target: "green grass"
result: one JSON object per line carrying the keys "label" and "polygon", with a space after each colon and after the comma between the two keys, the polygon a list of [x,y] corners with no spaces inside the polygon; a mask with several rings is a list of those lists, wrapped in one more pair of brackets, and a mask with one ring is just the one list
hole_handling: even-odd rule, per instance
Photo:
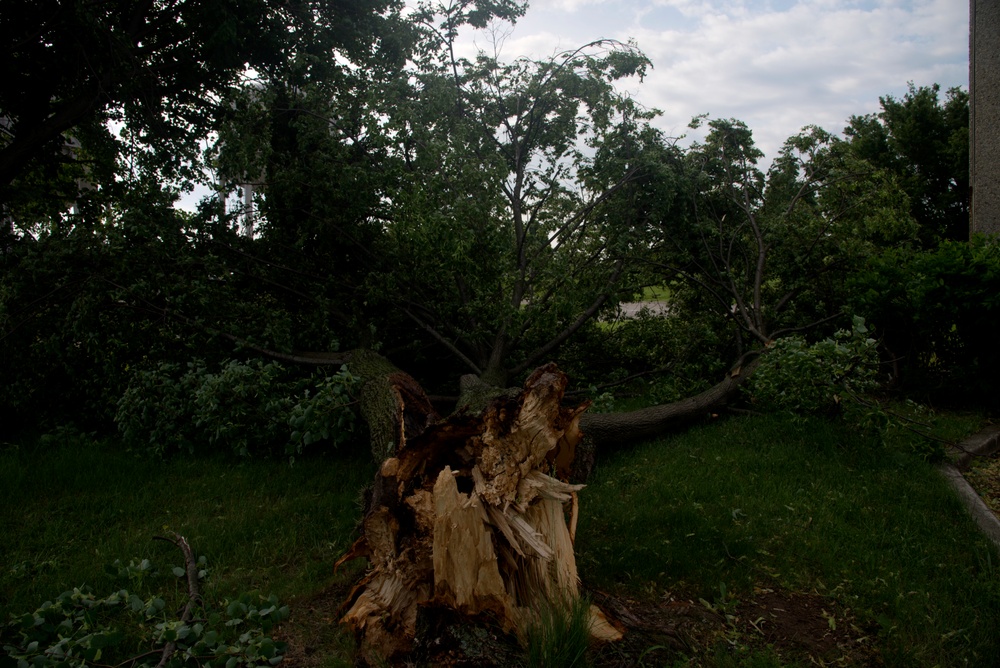
{"label": "green grass", "polygon": [[156,564],[179,564],[182,560],[175,547],[152,537],[174,531],[186,537],[197,554],[207,556],[212,589],[221,597],[252,590],[285,598],[309,593],[331,580],[333,561],[347,548],[360,513],[359,491],[371,478],[373,468],[364,458],[315,458],[291,467],[284,462],[204,458],[163,461],[145,459],[107,444],[80,444],[29,451],[9,449],[0,454],[0,477],[4,482],[4,501],[0,516],[0,535],[5,536],[0,559],[0,614],[27,610],[73,586],[87,584],[98,590],[110,590],[116,584],[103,568],[117,560],[148,558]]}
{"label": "green grass", "polygon": [[749,596],[755,584],[771,584],[830,597],[878,630],[880,652],[888,665],[1000,665],[1000,575],[995,548],[980,535],[939,474],[926,462],[905,452],[882,448],[877,442],[830,423],[755,416],[696,428],[684,434],[605,458],[581,496],[582,509],[577,549],[580,570],[591,584],[606,589],[623,588],[655,599],[668,591],[689,589],[709,601],[719,598],[720,586],[737,598]]}
{"label": "green grass", "polygon": [[523,642],[527,668],[579,667],[587,665],[586,656],[590,640],[589,621],[590,601],[583,597],[573,601],[569,601],[558,604],[542,604],[535,609],[536,616],[524,630]]}
{"label": "green grass", "polygon": [[[659,601],[669,592],[729,605],[749,598],[756,586],[772,586],[826,596],[872,634],[879,659],[889,666],[1000,665],[1000,570],[996,550],[980,536],[938,473],[900,442],[887,448],[863,435],[826,421],[755,417],[725,420],[604,457],[580,497],[581,515],[577,536],[578,568],[587,586],[642,601]],[[177,548],[151,537],[173,530],[187,537],[197,554],[208,557],[209,596],[220,600],[246,590],[277,595],[292,608],[292,624],[320,615],[326,620],[308,630],[314,649],[332,665],[350,660],[350,642],[335,631],[335,609],[317,607],[310,597],[356,577],[356,572],[333,576],[332,563],[349,546],[360,511],[359,492],[375,471],[363,456],[333,455],[288,463],[207,457],[163,461],[146,460],[109,443],[69,442],[0,451],[0,479],[4,480],[0,528],[0,616],[30,610],[72,586],[87,584],[106,594],[121,585],[104,568],[116,560],[147,558],[159,565],[179,565]],[[692,659],[704,665],[783,665],[780,651],[763,646],[745,655],[725,644],[701,649]],[[666,655],[659,651],[648,654],[643,665],[660,665]],[[955,421],[952,430],[968,429],[971,422]]]}

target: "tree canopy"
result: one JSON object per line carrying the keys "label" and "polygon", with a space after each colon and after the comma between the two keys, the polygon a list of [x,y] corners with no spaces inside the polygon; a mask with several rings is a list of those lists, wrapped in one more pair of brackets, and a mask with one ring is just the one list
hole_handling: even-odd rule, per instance
{"label": "tree canopy", "polygon": [[[460,373],[502,388],[548,360],[565,361],[584,383],[630,378],[700,357],[686,367],[702,375],[751,360],[783,336],[813,330],[826,336],[857,313],[879,322],[897,307],[859,296],[885,277],[868,272],[890,253],[928,252],[967,229],[967,94],[913,86],[903,99],[883,98],[881,113],[851,118],[842,138],[815,126],[791,136],[768,168],[748,126],[736,119],[695,119],[710,130],[703,141],[687,146],[656,128],[657,115],[621,90],[624,80],[641,81],[652,64],[635,44],[602,39],[543,59],[506,60],[497,52],[458,57],[458,35],[522,16],[524,3],[485,0],[404,6],[392,0],[314,4],[305,2],[50,3],[17,2],[28,22],[0,16],[0,33],[9,47],[0,94],[0,199],[4,217],[0,319],[1,404],[6,418],[64,416],[106,425],[130,381],[161,363],[209,368],[228,359],[263,354],[293,362],[340,363],[346,350],[374,348],[441,394],[455,394]],[[652,285],[669,293],[671,317],[614,326],[619,306]],[[173,207],[179,190],[205,177],[206,167],[216,170],[215,192],[191,215]],[[252,210],[227,209],[223,199],[241,183],[254,186]],[[680,393],[707,389],[716,377],[674,385]]]}
{"label": "tree canopy", "polygon": [[969,93],[959,88],[948,89],[942,102],[939,98],[940,88],[937,84],[918,87],[911,82],[907,93],[900,100],[890,96],[880,98],[882,110],[878,113],[852,117],[845,131],[853,153],[859,158],[896,176],[900,187],[909,198],[912,216],[920,226],[920,239],[925,248],[930,248],[942,240],[969,240]]}
{"label": "tree canopy", "polygon": [[[401,63],[406,51],[407,34],[399,16],[400,4],[390,0],[325,3],[214,0],[210,2],[150,2],[135,0],[112,3],[61,2],[54,0],[11,0],[0,20],[0,41],[4,46],[0,102],[3,136],[0,146],[0,201],[8,215],[20,223],[26,215],[24,208],[48,200],[48,213],[81,197],[79,185],[107,188],[139,169],[150,170],[169,183],[199,179],[200,146],[216,124],[222,101],[248,70],[270,72],[292,61],[326,69],[337,60],[367,68]],[[114,164],[118,157],[129,164]]]}

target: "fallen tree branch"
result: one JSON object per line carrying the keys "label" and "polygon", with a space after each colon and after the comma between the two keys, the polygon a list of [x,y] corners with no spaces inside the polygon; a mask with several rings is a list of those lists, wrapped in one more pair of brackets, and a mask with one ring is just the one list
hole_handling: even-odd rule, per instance
{"label": "fallen tree branch", "polygon": [[[202,600],[198,585],[199,577],[199,571],[195,557],[186,538],[172,531],[173,538],[156,536],[155,539],[171,542],[180,549],[184,557],[186,577],[188,588],[188,601],[182,612],[180,620],[182,624],[189,624],[193,619],[195,609],[202,604]],[[156,668],[164,668],[169,662],[177,648],[176,641],[169,641],[164,646],[161,658]]]}

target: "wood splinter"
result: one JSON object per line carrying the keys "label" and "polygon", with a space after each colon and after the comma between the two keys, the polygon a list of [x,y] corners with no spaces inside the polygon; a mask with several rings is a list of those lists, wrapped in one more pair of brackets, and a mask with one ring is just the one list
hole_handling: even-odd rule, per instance
{"label": "wood splinter", "polygon": [[[590,402],[568,409],[560,405],[567,383],[566,376],[552,364],[536,369],[517,396],[498,398],[479,416],[459,414],[401,439],[405,445],[383,462],[375,482],[372,502],[362,523],[362,536],[336,564],[364,555],[370,560],[370,569],[348,596],[342,621],[358,635],[363,656],[371,662],[386,662],[411,651],[420,615],[443,609],[472,617],[487,615],[507,631],[519,633],[532,624],[542,607],[571,603],[579,598],[579,582],[573,547],[579,509],[577,492],[584,486],[566,483],[581,434],[578,421]],[[622,635],[594,605],[590,608],[590,630],[595,641],[618,640]]]}

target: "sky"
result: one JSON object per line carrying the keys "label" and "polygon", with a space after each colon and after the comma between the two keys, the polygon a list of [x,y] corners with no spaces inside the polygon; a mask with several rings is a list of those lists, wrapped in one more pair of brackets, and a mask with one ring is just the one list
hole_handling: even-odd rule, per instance
{"label": "sky", "polygon": [[[664,111],[656,124],[672,137],[700,138],[686,126],[695,115],[708,114],[710,118],[737,118],[750,126],[757,144],[769,159],[775,157],[785,139],[811,124],[839,134],[852,116],[878,112],[880,96],[903,97],[909,81],[918,86],[941,85],[942,93],[952,87],[968,87],[969,1],[963,0],[534,0],[525,15],[502,41],[500,54],[503,61],[521,57],[544,58],[600,38],[635,41],[655,67],[641,84],[631,80],[622,87],[644,105]],[[471,55],[478,48],[493,52],[489,34],[480,33],[467,40],[464,55]]]}
{"label": "sky", "polygon": [[[969,0],[535,0],[515,26],[463,34],[459,54],[472,58],[480,48],[492,54],[498,45],[502,61],[525,57],[544,59],[601,38],[634,41],[654,65],[642,83],[628,79],[621,87],[644,105],[664,112],[655,123],[670,137],[683,137],[682,144],[702,138],[704,132],[687,128],[692,118],[703,113],[712,118],[735,118],[747,124],[765,157],[764,168],[777,154],[786,139],[811,124],[839,134],[852,116],[878,112],[880,96],[904,97],[909,81],[918,86],[941,85],[942,93],[952,87],[968,88]],[[183,197],[180,206],[191,209],[208,190],[201,188]]]}

